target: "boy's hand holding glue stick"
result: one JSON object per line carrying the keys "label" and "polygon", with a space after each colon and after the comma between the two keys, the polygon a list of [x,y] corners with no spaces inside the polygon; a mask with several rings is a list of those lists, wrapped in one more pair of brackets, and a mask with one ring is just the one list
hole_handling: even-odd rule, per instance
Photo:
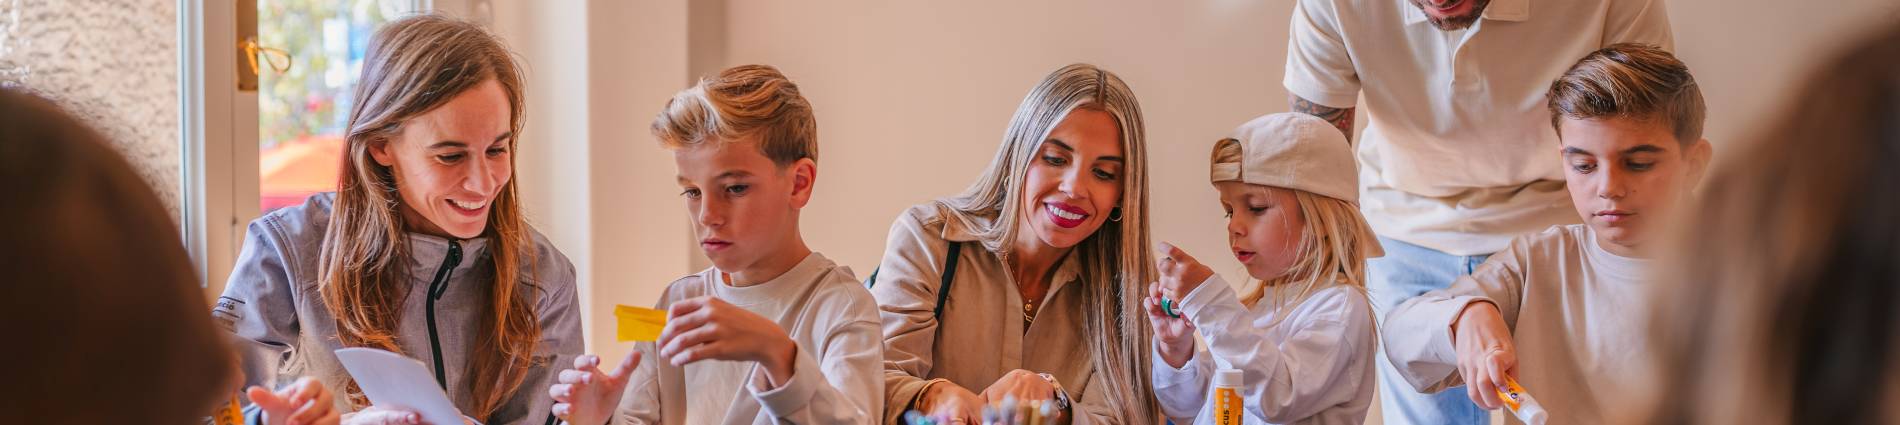
{"label": "boy's hand holding glue stick", "polygon": [[1452,325],[1452,336],[1457,355],[1459,371],[1466,385],[1469,397],[1478,405],[1486,409],[1510,408],[1520,419],[1532,424],[1543,424],[1545,413],[1541,407],[1514,379],[1517,363],[1515,346],[1509,329],[1495,304],[1480,301],[1467,305]]}

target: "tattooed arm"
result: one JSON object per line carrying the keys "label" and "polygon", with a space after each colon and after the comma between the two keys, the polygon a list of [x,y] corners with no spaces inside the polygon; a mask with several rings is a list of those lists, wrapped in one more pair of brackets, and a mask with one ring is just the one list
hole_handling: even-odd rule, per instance
{"label": "tattooed arm", "polygon": [[1352,140],[1354,125],[1354,118],[1355,108],[1351,107],[1343,108],[1333,108],[1309,101],[1297,95],[1288,94],[1292,111],[1316,116],[1325,120],[1341,130],[1348,141]]}

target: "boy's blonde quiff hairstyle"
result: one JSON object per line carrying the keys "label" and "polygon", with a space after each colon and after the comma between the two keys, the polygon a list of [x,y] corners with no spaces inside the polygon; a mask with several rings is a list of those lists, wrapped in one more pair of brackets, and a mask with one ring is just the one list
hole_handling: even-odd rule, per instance
{"label": "boy's blonde quiff hairstyle", "polygon": [[[1293,190],[1305,221],[1305,231],[1299,246],[1299,256],[1286,275],[1266,281],[1253,279],[1242,289],[1241,301],[1250,307],[1261,301],[1272,287],[1276,296],[1271,305],[1277,308],[1296,305],[1315,292],[1335,284],[1347,285],[1364,291],[1366,278],[1366,259],[1379,254],[1367,250],[1374,245],[1367,240],[1376,236],[1355,205],[1346,201],[1301,190]],[[1241,164],[1243,160],[1243,145],[1238,139],[1228,138],[1217,142],[1210,157],[1212,165]],[[1289,298],[1287,290],[1295,290]],[[1300,284],[1296,288],[1287,284]]]}
{"label": "boy's blonde quiff hairstyle", "polygon": [[800,93],[798,86],[777,69],[766,65],[742,65],[726,69],[715,76],[701,79],[698,84],[675,95],[655,119],[651,127],[652,134],[668,149],[683,149],[702,146],[710,140],[725,143],[756,135],[759,149],[782,168],[806,157],[815,161],[818,155],[817,126],[811,105]]}

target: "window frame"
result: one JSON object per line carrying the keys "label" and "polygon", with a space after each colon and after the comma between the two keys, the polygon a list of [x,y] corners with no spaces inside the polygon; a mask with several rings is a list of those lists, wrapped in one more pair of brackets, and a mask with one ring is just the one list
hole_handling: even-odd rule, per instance
{"label": "window frame", "polygon": [[[256,29],[256,0],[221,1],[179,0],[177,4],[179,59],[178,71],[181,204],[180,232],[209,300],[214,302],[223,289],[241,251],[247,224],[260,215],[258,91],[238,89],[240,72],[247,72],[238,32],[243,28]],[[412,9],[468,16],[470,11],[487,13],[490,0],[410,0]]]}

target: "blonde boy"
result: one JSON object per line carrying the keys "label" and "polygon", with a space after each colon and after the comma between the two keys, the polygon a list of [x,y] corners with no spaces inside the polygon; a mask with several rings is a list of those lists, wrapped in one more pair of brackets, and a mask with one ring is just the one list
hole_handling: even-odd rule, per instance
{"label": "blonde boy", "polygon": [[821,424],[872,423],[882,411],[882,339],[875,301],[849,270],[808,249],[799,233],[799,212],[810,200],[817,173],[816,123],[809,103],[800,95],[796,85],[771,66],[749,65],[731,68],[676,95],[652,125],[653,133],[675,154],[679,184],[700,246],[714,267],[672,282],[656,306],[668,311],[669,321],[657,343],[641,343],[616,370],[602,372],[597,356],[583,356],[549,391],[557,401],[554,412],[574,424],[745,424]]}
{"label": "blonde boy", "polygon": [[1603,423],[1608,418],[1601,401],[1608,392],[1628,390],[1618,377],[1642,364],[1642,317],[1650,243],[1668,212],[1683,203],[1711,157],[1711,146],[1701,136],[1705,108],[1699,89],[1685,66],[1666,51],[1647,45],[1618,44],[1587,55],[1551,85],[1547,102],[1560,138],[1568,191],[1584,224],[1557,226],[1536,234],[1522,236],[1447,289],[1433,291],[1402,304],[1385,318],[1382,334],[1387,355],[1405,380],[1424,393],[1467,384],[1468,397],[1487,410],[1504,406],[1496,389],[1513,379],[1535,397],[1552,417],[1564,423]]}

